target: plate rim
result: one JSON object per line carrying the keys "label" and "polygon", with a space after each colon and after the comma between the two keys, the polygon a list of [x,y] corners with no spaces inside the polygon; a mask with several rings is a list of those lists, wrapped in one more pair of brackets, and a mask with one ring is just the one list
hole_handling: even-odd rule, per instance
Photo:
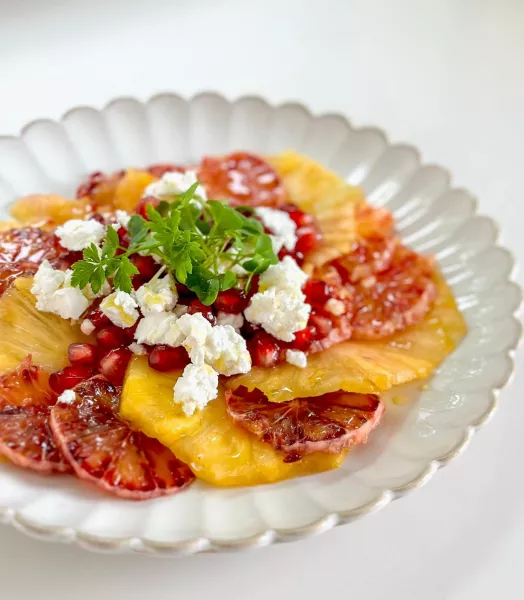
{"label": "plate rim", "polygon": [[[176,556],[227,551],[238,551],[308,538],[373,513],[385,507],[391,502],[425,485],[439,469],[445,466],[462,454],[477,431],[489,421],[499,406],[498,397],[500,390],[508,384],[514,373],[514,355],[522,339],[522,323],[515,319],[518,330],[516,343],[504,353],[509,362],[507,376],[497,387],[489,389],[490,402],[485,411],[472,423],[462,426],[462,437],[452,449],[431,460],[423,471],[404,484],[381,491],[374,499],[361,506],[345,511],[333,511],[301,527],[266,529],[254,535],[242,538],[227,540],[203,536],[175,542],[161,542],[138,536],[111,537],[97,536],[81,532],[71,527],[65,527],[42,525],[23,516],[21,512],[11,507],[0,507],[0,522],[14,527],[25,534],[41,539],[66,543],[75,543],[89,550],[104,552],[126,552]],[[465,188],[453,186],[453,180],[450,170],[437,163],[427,163],[422,160],[422,155],[418,148],[408,142],[391,143],[385,131],[377,126],[354,126],[344,113],[337,111],[318,112],[311,110],[307,104],[297,100],[272,103],[261,95],[249,94],[230,97],[217,91],[209,90],[186,96],[175,92],[165,91],[157,93],[143,100],[131,95],[119,96],[112,99],[100,108],[92,105],[75,105],[63,113],[58,119],[46,118],[36,118],[25,124],[16,135],[0,135],[0,140],[21,140],[35,126],[42,124],[61,124],[75,112],[86,110],[101,112],[122,101],[131,101],[144,105],[163,98],[173,98],[188,103],[201,99],[210,98],[230,104],[241,101],[255,101],[272,110],[288,107],[298,108],[310,118],[336,118],[347,128],[354,131],[372,131],[380,137],[386,148],[405,148],[416,156],[419,167],[437,167],[446,177],[448,190],[466,192],[473,201],[471,217],[479,216],[477,198]],[[500,228],[497,222],[489,216],[481,214],[483,218],[488,220],[495,232],[492,247],[502,249],[508,254],[511,264],[511,272],[504,281],[511,282],[518,292],[519,302],[512,315],[516,317],[523,299],[523,292],[515,279],[515,269],[517,262],[512,251],[499,244]]]}

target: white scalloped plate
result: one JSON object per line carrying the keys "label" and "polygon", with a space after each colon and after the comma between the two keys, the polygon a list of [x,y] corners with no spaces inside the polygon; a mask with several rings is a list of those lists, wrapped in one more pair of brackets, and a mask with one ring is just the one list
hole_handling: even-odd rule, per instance
{"label": "white scalloped plate", "polygon": [[245,97],[232,102],[216,94],[202,94],[188,100],[172,94],[161,94],[144,103],[131,99],[117,99],[101,110],[84,107],[72,109],[58,122],[39,120],[28,125],[18,138],[0,138],[0,205],[5,209],[17,196],[37,192],[53,192],[69,195],[87,172],[164,162],[189,162],[203,155],[245,149],[267,154],[290,148],[306,153],[343,175],[352,184],[362,186],[373,204],[387,207],[394,212],[402,239],[418,251],[435,254],[470,328],[466,339],[444,363],[422,393],[413,387],[410,402],[401,406],[389,401],[384,422],[366,446],[355,449],[339,470],[276,484],[242,489],[217,489],[199,482],[178,496],[137,503],[110,498],[71,477],[41,477],[4,463],[0,464],[0,518],[25,532],[45,538],[78,543],[93,550],[178,554],[257,547],[316,534],[369,513],[427,482],[434,473],[463,450],[477,428],[490,417],[496,406],[495,390],[504,386],[512,371],[511,353],[520,339],[520,323],[513,317],[522,299],[520,289],[509,279],[514,262],[508,252],[496,244],[497,227],[490,219],[475,215],[475,201],[468,192],[451,188],[448,172],[436,166],[421,166],[418,152],[410,146],[392,146],[379,129],[356,129],[341,115],[313,115],[299,103],[272,106],[259,97]]}

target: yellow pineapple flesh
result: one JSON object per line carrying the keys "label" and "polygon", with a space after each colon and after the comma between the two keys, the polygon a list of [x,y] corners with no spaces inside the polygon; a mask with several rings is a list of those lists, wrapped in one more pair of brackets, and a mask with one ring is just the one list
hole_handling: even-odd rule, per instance
{"label": "yellow pineapple flesh", "polygon": [[149,368],[146,357],[134,357],[128,369],[121,399],[120,414],[135,427],[170,448],[178,458],[188,464],[198,478],[219,486],[239,486],[274,482],[293,477],[315,473],[339,467],[346,452],[337,455],[318,453],[311,454],[294,463],[283,463],[285,455],[275,450],[268,444],[259,441],[251,434],[231,422],[226,412],[223,386],[219,391],[219,396],[199,412],[190,417],[185,416],[180,406],[173,402],[173,387],[180,373],[160,373]]}
{"label": "yellow pineapple flesh", "polygon": [[315,354],[309,355],[307,366],[301,370],[285,362],[271,369],[254,367],[249,373],[230,378],[226,384],[231,390],[244,385],[248,390],[259,389],[272,401],[281,402],[300,397],[316,396],[340,390],[357,393],[377,393],[398,385],[428,376],[453,349],[466,332],[465,322],[457,308],[450,290],[440,276],[437,280],[438,296],[431,311],[422,322],[380,342],[347,341]]}
{"label": "yellow pineapple flesh", "polygon": [[0,298],[0,374],[18,367],[28,355],[32,355],[32,362],[50,372],[59,370],[68,364],[67,351],[69,344],[76,342],[91,342],[92,340],[81,332],[79,326],[52,314],[38,311],[35,306],[35,299],[30,290],[32,283],[32,278],[19,278],[14,283]]}
{"label": "yellow pineapple flesh", "polygon": [[[307,157],[290,151],[271,157],[267,160],[275,169],[281,178],[291,201],[303,211],[313,214],[323,235],[321,247],[307,257],[307,262],[316,266],[323,264],[349,251],[358,235],[357,228],[356,213],[359,207],[365,205],[365,200],[361,189],[349,185],[333,172]],[[310,270],[307,263],[304,269]]]}

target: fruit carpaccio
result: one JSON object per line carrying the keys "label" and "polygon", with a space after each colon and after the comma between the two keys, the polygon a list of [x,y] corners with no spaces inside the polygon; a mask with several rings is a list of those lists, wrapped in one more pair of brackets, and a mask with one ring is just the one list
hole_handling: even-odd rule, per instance
{"label": "fruit carpaccio", "polygon": [[[15,463],[45,472],[71,472],[118,496],[144,500],[184,489],[196,477],[216,485],[232,486],[268,483],[339,467],[349,448],[364,442],[383,416],[384,404],[376,394],[400,384],[428,376],[465,335],[465,325],[449,289],[432,262],[403,246],[395,236],[393,216],[386,209],[370,207],[362,192],[311,159],[291,152],[266,158],[242,151],[222,156],[204,158],[195,166],[166,163],[108,173],[93,172],[78,187],[76,200],[43,194],[20,199],[11,209],[16,221],[0,226],[0,356],[4,392],[0,396],[0,451]],[[94,218],[104,223],[116,209],[147,216],[146,205],[160,200],[145,196],[146,187],[168,173],[196,170],[209,198],[228,200],[231,205],[269,206],[287,212],[297,228],[297,243],[292,253],[283,247],[278,258],[291,255],[310,277],[302,290],[312,309],[306,326],[291,343],[278,340],[258,326],[245,320],[241,330],[251,354],[253,369],[242,375],[221,378],[218,397],[189,418],[173,400],[173,386],[190,360],[186,350],[161,344],[141,347],[144,356],[133,356],[130,348],[136,328],[122,329],[111,323],[95,301],[84,315],[95,329],[91,336],[83,335],[78,325],[36,309],[31,276],[45,258],[63,271],[79,258],[61,247],[53,233],[55,227],[72,218]],[[234,289],[221,292],[212,306],[206,306],[178,282],[179,302],[189,314],[201,313],[213,326],[223,317],[240,317],[259,285],[255,276],[250,294]],[[130,258],[140,272],[133,281],[134,290],[154,277],[160,267],[152,257],[135,255]],[[307,352],[307,364],[303,369],[286,362],[288,350]],[[72,388],[75,396],[55,405],[57,395]],[[123,246],[130,244],[125,227],[117,232]]]}

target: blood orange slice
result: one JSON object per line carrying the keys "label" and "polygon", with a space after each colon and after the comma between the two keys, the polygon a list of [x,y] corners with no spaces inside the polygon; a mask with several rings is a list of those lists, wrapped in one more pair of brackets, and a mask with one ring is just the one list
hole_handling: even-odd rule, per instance
{"label": "blood orange slice", "polygon": [[50,421],[52,430],[58,445],[78,476],[117,496],[138,500],[149,499],[178,492],[189,485],[194,479],[194,475],[186,465],[176,458],[174,454],[156,440],[130,428],[129,424],[118,416],[121,388],[112,384],[102,376],[97,375],[75,387],[76,398],[70,403],[59,403],[53,407]]}
{"label": "blood orange slice", "polygon": [[49,424],[50,411],[57,398],[49,386],[47,373],[42,369],[32,364],[29,356],[18,368],[0,377],[0,453],[19,466],[45,473],[58,472],[71,472],[71,468],[56,445]]}
{"label": "blood orange slice", "polygon": [[354,308],[354,315],[352,321],[353,339],[372,341],[391,336],[395,333],[421,321],[427,315],[436,296],[437,289],[433,279],[432,262],[403,246],[398,245],[393,254],[389,268],[385,271],[356,282],[352,287]]}
{"label": "blood orange slice", "polygon": [[33,275],[37,270],[40,263],[46,259],[56,266],[67,266],[65,261],[68,251],[61,247],[58,240],[54,234],[37,228],[30,227],[26,228],[0,231],[0,295],[13,283],[16,278],[22,275]]}
{"label": "blood orange slice", "polygon": [[377,395],[369,394],[353,394],[342,392],[334,392],[317,397],[301,398],[282,403],[271,403],[258,389],[248,393],[245,387],[226,394],[227,410],[234,423],[244,428],[263,442],[271,444],[275,449],[286,453],[285,462],[295,462],[304,455],[314,452],[337,453],[367,441],[369,433],[377,426],[384,411],[384,405]]}
{"label": "blood orange slice", "polygon": [[244,152],[237,152],[221,157],[204,157],[199,169],[199,179],[203,183],[210,198],[217,199],[227,199],[233,204],[278,206],[286,202],[286,193],[281,181],[274,169],[260,157]]}

